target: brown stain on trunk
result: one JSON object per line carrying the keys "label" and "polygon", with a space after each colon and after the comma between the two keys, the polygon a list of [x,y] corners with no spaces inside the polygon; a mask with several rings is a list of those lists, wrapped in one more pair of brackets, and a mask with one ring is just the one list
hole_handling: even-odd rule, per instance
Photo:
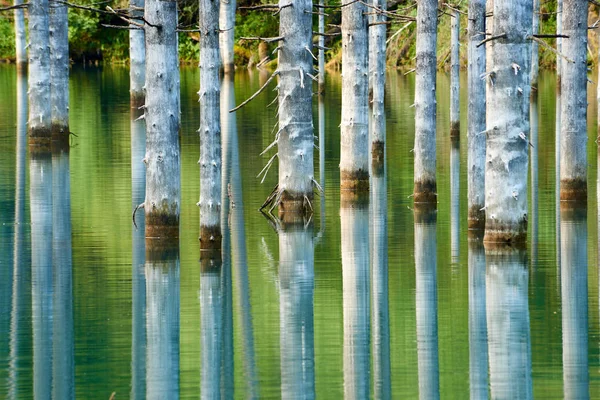
{"label": "brown stain on trunk", "polygon": [[368,171],[360,170],[351,172],[342,170],[340,173],[340,187],[341,191],[369,192],[369,175]]}
{"label": "brown stain on trunk", "polygon": [[136,118],[143,114],[144,112],[141,108],[145,103],[145,97],[143,93],[131,93],[130,96],[130,105],[131,109],[139,110],[139,113],[134,113],[135,116],[136,114]]}
{"label": "brown stain on trunk", "polygon": [[484,241],[487,250],[487,244],[491,244],[514,246],[520,247],[521,246],[526,246],[527,238],[527,219],[524,217],[515,224],[510,224],[512,225],[497,222],[496,219],[486,218]]}
{"label": "brown stain on trunk", "polygon": [[485,219],[486,217],[485,210],[481,210],[481,207],[477,206],[471,206],[468,211],[468,230],[483,230],[485,227]]}
{"label": "brown stain on trunk", "polygon": [[[313,213],[313,201],[314,197],[313,193],[306,194],[306,200],[303,194],[295,194],[285,190],[282,194],[278,210],[280,219],[283,220],[296,218],[295,214],[302,218]],[[309,205],[307,202],[307,198],[310,203]]]}
{"label": "brown stain on trunk", "polygon": [[201,244],[200,255],[200,265],[202,273],[220,273],[222,265],[222,256],[220,247],[219,245],[219,249],[203,249]]}
{"label": "brown stain on trunk", "polygon": [[381,176],[384,170],[385,156],[385,143],[380,141],[372,142],[372,149],[371,153],[372,159],[372,171],[375,176]]}
{"label": "brown stain on trunk", "polygon": [[52,136],[52,152],[59,151],[68,151],[69,147],[70,132],[69,127],[57,124],[52,124],[51,128]]}
{"label": "brown stain on trunk", "polygon": [[460,123],[459,121],[455,121],[451,123],[451,125],[450,134],[451,138],[456,138],[460,137]]}
{"label": "brown stain on trunk", "polygon": [[423,181],[416,181],[414,184],[414,203],[430,203],[437,204],[436,182],[429,180]]}
{"label": "brown stain on trunk", "polygon": [[564,201],[575,202],[583,204],[587,204],[587,181],[582,179],[562,179],[560,182],[560,198],[561,202]]}
{"label": "brown stain on trunk", "polygon": [[168,212],[164,212],[157,210],[151,210],[146,212],[145,219],[145,234],[146,238],[162,238],[166,239],[171,238],[176,240],[179,236],[179,216]]}
{"label": "brown stain on trunk", "polygon": [[369,202],[369,192],[344,191],[340,191],[340,208],[352,208],[363,209],[368,208]]}
{"label": "brown stain on trunk", "polygon": [[37,151],[42,151],[42,152],[51,150],[51,146],[52,134],[51,129],[47,128],[35,128],[28,130],[28,142],[30,150]]}
{"label": "brown stain on trunk", "polygon": [[222,242],[222,235],[220,226],[213,226],[211,227],[201,226],[200,231],[200,235],[199,239],[201,251],[210,250],[220,251]]}

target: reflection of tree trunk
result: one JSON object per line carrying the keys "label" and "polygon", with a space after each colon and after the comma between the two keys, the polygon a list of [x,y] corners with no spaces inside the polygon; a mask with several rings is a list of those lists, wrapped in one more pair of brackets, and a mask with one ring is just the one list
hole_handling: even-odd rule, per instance
{"label": "reflection of tree trunk", "polygon": [[[557,55],[556,68],[556,86],[555,121],[555,202],[555,214],[556,226],[560,226],[560,191],[561,139],[561,102],[562,60],[561,56]],[[555,242],[557,266],[557,275],[560,283],[560,261],[561,257],[560,250],[561,244],[560,229],[555,229],[556,233],[556,242]],[[556,35],[563,34],[562,25],[562,18],[556,18]],[[558,15],[562,15],[563,5],[563,0],[557,0],[556,11]],[[556,50],[562,53],[562,38],[557,37],[556,42]]]}
{"label": "reflection of tree trunk", "polygon": [[30,200],[31,226],[32,276],[31,281],[32,289],[33,357],[34,361],[33,372],[33,384],[34,398],[39,399],[50,398],[52,391],[52,313],[53,309],[52,258],[52,166],[50,153],[31,152],[29,165],[30,175]]}
{"label": "reflection of tree trunk", "polygon": [[538,96],[537,91],[532,91],[530,109],[530,124],[531,130],[530,139],[532,146],[530,146],[531,185],[531,215],[530,219],[531,233],[531,254],[533,265],[537,265],[538,257],[538,195],[539,191],[538,184],[538,130],[539,125],[538,120]]}
{"label": "reflection of tree trunk", "polygon": [[280,297],[280,333],[281,379],[282,398],[291,399],[301,397],[310,399],[315,397],[314,351],[314,324],[313,307],[314,285],[314,247],[312,235],[312,223],[305,229],[303,223],[297,224],[284,224],[279,233],[280,262],[279,267]]}
{"label": "reflection of tree trunk", "polygon": [[561,285],[562,309],[563,373],[565,399],[582,399],[589,398],[588,354],[588,276],[587,241],[588,237],[587,226],[587,211],[585,207],[579,207],[563,202],[561,206],[561,264],[562,268]]}
{"label": "reflection of tree trunk", "polygon": [[452,142],[450,156],[450,162],[451,172],[450,176],[451,206],[450,216],[451,234],[451,260],[453,264],[459,262],[460,252],[460,141],[453,137]]}
{"label": "reflection of tree trunk", "polygon": [[531,350],[528,299],[528,276],[526,256],[526,251],[511,247],[491,247],[486,246],[486,302],[488,337],[488,345],[491,397],[495,399],[532,399]]}
{"label": "reflection of tree trunk", "polygon": [[68,25],[67,15],[68,13],[67,6],[61,3],[53,2],[50,8],[49,22],[51,35],[50,36],[50,65],[51,87],[51,96],[52,110],[51,114],[52,122],[52,139],[55,145],[64,150],[69,150],[69,70],[70,66],[69,59]]}
{"label": "reflection of tree trunk", "polygon": [[146,239],[146,263],[145,267],[147,303],[146,326],[147,345],[146,350],[146,395],[148,399],[172,399],[179,397],[179,363],[180,295],[179,244],[177,240],[155,239]]}
{"label": "reflection of tree trunk", "polygon": [[[129,32],[129,47],[130,69],[130,100],[132,108],[137,108],[144,104],[145,67],[145,39],[144,30],[138,29],[131,29]],[[143,16],[144,0],[130,0],[130,9],[129,13],[133,16]]]}
{"label": "reflection of tree trunk", "polygon": [[437,241],[436,233],[437,217],[435,206],[415,204],[414,214],[415,222],[414,228],[416,284],[416,309],[419,393],[420,399],[439,399],[440,394],[439,389],[438,331],[437,312]]}
{"label": "reflection of tree trunk", "polygon": [[470,389],[471,399],[487,399],[489,390],[488,373],[488,349],[487,334],[486,311],[486,286],[485,281],[486,267],[486,263],[482,237],[469,237],[468,246],[469,312],[469,353]]}
{"label": "reflection of tree trunk", "polygon": [[352,399],[364,399],[369,397],[370,389],[370,295],[369,256],[369,218],[366,200],[346,199],[342,198],[340,210],[341,230],[342,234],[341,241],[343,280],[344,361],[344,390],[345,398]]}
{"label": "reflection of tree trunk", "polygon": [[71,210],[69,156],[67,152],[61,151],[52,155],[52,203],[53,211],[52,258],[54,266],[53,299],[53,373],[52,371],[53,385],[52,397],[56,399],[75,399],[74,332],[72,262],[71,231]]}
{"label": "reflection of tree trunk", "polygon": [[[382,12],[371,16],[369,22],[376,25],[369,26],[369,88],[371,92],[372,115],[371,122],[371,147],[372,163],[376,165],[384,162],[386,125],[384,103],[386,70],[385,72],[386,56],[386,36],[387,26],[385,22],[387,18]],[[373,6],[386,11],[386,0],[371,0]]]}
{"label": "reflection of tree trunk", "polygon": [[[325,48],[325,36],[319,34],[318,40],[318,44],[320,47],[318,53],[318,70],[319,68],[318,81],[319,92],[322,96],[324,92],[325,78],[325,54],[324,56]],[[324,13],[320,13],[318,17],[318,33],[325,33],[325,17]],[[324,0],[319,0],[319,5],[324,6]]]}
{"label": "reflection of tree trunk", "polygon": [[[322,190],[325,191],[325,147],[326,143],[325,132],[325,107],[323,95],[322,93],[319,97],[318,108],[319,154],[319,179]],[[324,192],[320,197],[320,215],[321,225],[320,230],[324,233],[326,220],[325,199]]]}

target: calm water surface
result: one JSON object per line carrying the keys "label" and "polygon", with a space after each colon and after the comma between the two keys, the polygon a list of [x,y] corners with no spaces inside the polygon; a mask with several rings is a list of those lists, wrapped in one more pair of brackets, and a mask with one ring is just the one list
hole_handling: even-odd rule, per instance
{"label": "calm water surface", "polygon": [[[0,70],[0,362],[0,398],[109,398],[181,397],[270,398],[286,397],[357,398],[600,398],[600,352],[598,251],[597,152],[593,139],[589,143],[589,195],[587,212],[557,209],[555,200],[554,75],[542,73],[536,110],[538,132],[531,158],[530,228],[527,252],[485,253],[480,241],[468,238],[466,219],[466,93],[463,88],[461,143],[452,143],[449,137],[449,78],[442,74],[438,80],[438,211],[412,210],[414,121],[414,77],[389,72],[387,98],[387,167],[373,176],[369,203],[351,206],[339,199],[339,169],[340,76],[330,74],[323,105],[315,105],[315,134],[322,137],[314,170],[327,195],[315,201],[315,215],[309,223],[274,228],[257,210],[277,181],[272,171],[262,186],[256,176],[269,158],[258,156],[272,140],[276,109],[266,108],[276,94],[268,90],[241,111],[223,117],[223,220],[222,262],[199,261],[199,197],[198,70],[182,68],[182,193],[180,249],[174,252],[146,249],[141,218],[136,231],[131,221],[132,209],[144,200],[144,127],[129,106],[128,71],[124,68],[73,68],[71,76],[71,129],[75,134],[70,153],[38,158],[28,153],[25,134],[26,82],[18,78],[13,67],[1,65]],[[223,84],[223,106],[242,102],[267,79],[267,74],[238,72],[235,83]],[[596,107],[589,107],[589,137],[596,138]],[[590,86],[589,103],[595,105],[595,87]]]}

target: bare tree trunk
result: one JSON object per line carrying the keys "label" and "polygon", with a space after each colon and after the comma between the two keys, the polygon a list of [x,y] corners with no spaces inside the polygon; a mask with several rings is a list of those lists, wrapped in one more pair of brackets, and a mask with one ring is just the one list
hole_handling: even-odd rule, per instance
{"label": "bare tree trunk", "polygon": [[179,237],[180,187],[180,153],[178,136],[180,127],[180,89],[177,26],[177,3],[173,1],[147,0],[145,4],[145,19],[156,28],[146,24],[145,32],[146,50],[146,107],[145,111],[146,127],[146,197],[144,202],[146,219],[146,237]]}
{"label": "bare tree trunk", "polygon": [[[19,72],[25,72],[27,64],[26,32],[25,25],[25,21],[24,14],[25,12],[23,8],[18,8],[14,10],[14,20],[15,42],[15,52],[17,68]],[[14,0],[14,6],[23,4],[23,0]]]}
{"label": "bare tree trunk", "polygon": [[69,146],[69,72],[70,65],[69,56],[68,27],[68,22],[67,18],[68,10],[65,4],[53,2],[49,10],[50,56],[51,97],[52,109],[51,113],[52,127],[52,140],[58,148],[68,150]]}
{"label": "bare tree trunk", "polygon": [[[144,90],[145,80],[145,61],[146,57],[145,42],[145,34],[143,29],[131,29],[129,32],[129,46],[130,68],[130,98],[131,106],[136,108],[143,105],[145,96]],[[144,0],[130,0],[130,8],[129,13],[133,16],[143,16]]]}
{"label": "bare tree trunk", "polygon": [[451,128],[450,132],[451,136],[460,137],[460,59],[459,55],[460,37],[460,13],[456,10],[451,10],[451,71],[450,114],[450,120]]}
{"label": "bare tree trunk", "polygon": [[[532,44],[531,76],[531,86],[537,89],[538,85],[539,69],[539,47],[537,42],[533,41]],[[532,34],[535,35],[539,34],[540,24],[540,0],[533,0],[533,13],[532,30]],[[557,17],[557,19],[560,18],[560,13]]]}
{"label": "bare tree trunk", "polygon": [[368,19],[366,15],[367,9],[365,3],[348,1],[343,2],[348,5],[342,8],[342,94],[341,127],[340,184],[342,190],[367,191],[369,187],[368,144],[369,131],[368,126],[368,36],[367,25]]}
{"label": "bare tree trunk", "polygon": [[220,64],[219,39],[219,0],[201,0],[199,10],[200,38],[200,102],[200,202],[200,236],[201,250],[210,249],[220,249],[222,236],[220,216],[221,210],[221,135],[220,116],[220,80],[219,76]]}
{"label": "bare tree trunk", "polygon": [[414,203],[433,203],[437,202],[436,175],[436,68],[437,60],[436,53],[438,0],[423,0],[417,4],[417,38],[416,51],[417,55],[416,68],[415,99],[415,144],[414,151],[415,155],[414,164]]}
{"label": "bare tree trunk", "polygon": [[487,138],[485,179],[486,183],[486,220],[484,241],[491,242],[525,243],[527,235],[528,165],[528,153],[530,142],[529,112],[530,90],[531,34],[532,2],[528,0],[509,1],[503,0],[496,0],[494,6],[494,26],[493,37],[501,37],[493,41],[491,56],[492,69],[487,71]]}
{"label": "bare tree trunk", "polygon": [[219,36],[219,42],[221,62],[225,73],[227,74],[235,72],[234,55],[234,34],[235,22],[236,0],[220,0],[221,4],[219,14],[219,27],[220,31]]}
{"label": "bare tree trunk", "polygon": [[[318,43],[319,47],[318,56],[318,81],[319,93],[323,94],[324,90],[325,80],[325,54],[324,56],[325,36],[321,35],[325,32],[325,17],[324,13],[320,13],[318,17],[318,32],[322,34],[318,36]],[[324,0],[319,0],[319,5],[324,6]]]}
{"label": "bare tree trunk", "polygon": [[[279,166],[279,178],[278,189],[281,197],[280,212],[306,212],[312,207],[314,171],[313,160],[314,138],[312,112],[312,83],[310,75],[313,71],[311,54],[312,50],[312,0],[281,0],[280,5],[280,36],[286,38],[280,44],[278,69],[280,77],[279,87],[279,130],[276,137],[278,150]],[[294,4],[290,7],[282,7],[288,3]]]}
{"label": "bare tree trunk", "polygon": [[486,71],[486,59],[491,59],[490,55],[486,56],[487,45],[477,47],[478,43],[485,39],[486,23],[486,0],[470,0],[469,4],[468,17],[468,107],[468,127],[467,131],[468,145],[468,223],[469,229],[483,229],[485,225],[485,168],[486,138],[484,133],[486,124],[486,94],[485,81],[480,78]]}
{"label": "bare tree trunk", "polygon": [[[384,162],[386,132],[386,121],[384,105],[386,72],[385,68],[386,64],[386,47],[387,25],[385,24],[386,18],[385,14],[378,12],[370,18],[370,24],[377,24],[369,27],[369,71],[370,89],[372,92],[372,110],[371,127],[370,131],[371,135],[371,156],[372,162],[375,168],[381,168],[380,164]],[[387,6],[386,0],[372,0],[372,6],[385,11]]]}
{"label": "bare tree trunk", "polygon": [[49,26],[49,9],[48,0],[32,0],[29,4],[29,58],[28,72],[29,96],[29,114],[28,129],[30,146],[38,147],[42,151],[50,149],[51,141],[51,98],[50,55]]}
{"label": "bare tree trunk", "polygon": [[584,0],[574,0],[563,3],[562,22],[563,34],[569,37],[562,40],[562,53],[574,63],[564,59],[561,62],[561,71],[562,75],[561,86],[562,99],[561,106],[561,158],[560,175],[561,181],[560,200],[587,202],[587,196],[587,64],[587,25],[588,3]]}

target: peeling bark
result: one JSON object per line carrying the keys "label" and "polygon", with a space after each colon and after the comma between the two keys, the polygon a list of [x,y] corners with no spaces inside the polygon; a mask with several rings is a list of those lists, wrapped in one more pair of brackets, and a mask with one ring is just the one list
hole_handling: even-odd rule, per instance
{"label": "peeling bark", "polygon": [[219,44],[221,61],[225,74],[234,73],[235,71],[234,58],[234,34],[235,22],[236,0],[220,0],[221,4],[219,14],[219,27],[220,31],[219,36]]}
{"label": "peeling bark", "polygon": [[[27,64],[26,34],[25,25],[25,19],[24,14],[25,12],[23,8],[18,8],[13,11],[14,17],[15,46],[15,52],[17,68],[19,72],[24,72],[26,68]],[[14,4],[15,6],[23,4],[23,0],[14,0]]]}
{"label": "peeling bark", "polygon": [[[371,107],[371,117],[370,121],[371,125],[370,133],[372,166],[380,168],[384,161],[386,134],[386,121],[384,104],[386,72],[385,68],[386,60],[386,49],[387,25],[383,24],[369,26],[369,85],[372,96]],[[384,13],[378,13],[370,17],[370,24],[385,22],[387,18]],[[386,11],[386,0],[372,0],[372,6]]]}
{"label": "peeling bark", "polygon": [[415,100],[415,144],[414,151],[415,155],[414,164],[414,203],[433,203],[437,202],[436,175],[436,68],[437,60],[436,53],[438,0],[424,0],[417,3],[417,26]]}
{"label": "peeling bark", "polygon": [[145,19],[156,27],[146,25],[145,32],[146,54],[146,107],[145,111],[146,127],[146,193],[145,204],[146,226],[146,237],[166,237],[177,238],[179,233],[180,187],[180,153],[178,136],[180,127],[180,89],[177,28],[177,3],[173,1],[147,0],[145,4]]}
{"label": "peeling bark", "polygon": [[495,18],[493,36],[505,35],[505,37],[493,41],[491,56],[491,69],[487,71],[487,130],[485,183],[486,189],[486,220],[484,241],[489,242],[519,243],[524,244],[527,236],[528,162],[528,154],[530,139],[530,126],[529,121],[531,43],[531,32],[532,2],[527,0],[511,1],[495,0],[494,13]]}
{"label": "peeling bark", "polygon": [[69,55],[67,8],[65,4],[53,2],[49,10],[50,58],[51,98],[52,107],[51,116],[52,141],[62,149],[68,150],[69,136],[69,70],[70,66]]}
{"label": "peeling bark", "polygon": [[456,10],[451,10],[451,69],[450,108],[450,122],[451,126],[450,133],[451,136],[460,137],[460,60],[459,56],[460,24],[460,13]]}
{"label": "peeling bark", "polygon": [[[145,96],[144,90],[145,80],[145,35],[144,30],[137,29],[133,29],[129,31],[129,47],[130,69],[130,98],[131,106],[136,108],[143,105]],[[144,0],[130,0],[130,9],[129,13],[134,17],[139,16],[143,16]]]}

